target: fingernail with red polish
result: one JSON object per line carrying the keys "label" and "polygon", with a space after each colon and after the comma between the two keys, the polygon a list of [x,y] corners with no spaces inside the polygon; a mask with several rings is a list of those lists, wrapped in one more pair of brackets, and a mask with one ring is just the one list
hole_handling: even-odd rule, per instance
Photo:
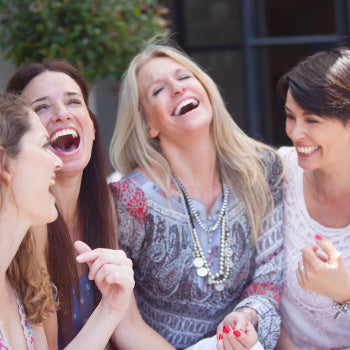
{"label": "fingernail with red polish", "polygon": [[230,327],[228,325],[224,325],[223,328],[223,332],[225,333],[229,333],[230,331]]}
{"label": "fingernail with red polish", "polygon": [[238,330],[234,330],[233,332],[236,337],[240,337],[243,331],[239,329]]}
{"label": "fingernail with red polish", "polygon": [[322,240],[322,237],[320,235],[316,234],[315,237],[315,239],[320,240]]}
{"label": "fingernail with red polish", "polygon": [[223,339],[223,335],[221,334],[220,333],[218,339],[221,340]]}

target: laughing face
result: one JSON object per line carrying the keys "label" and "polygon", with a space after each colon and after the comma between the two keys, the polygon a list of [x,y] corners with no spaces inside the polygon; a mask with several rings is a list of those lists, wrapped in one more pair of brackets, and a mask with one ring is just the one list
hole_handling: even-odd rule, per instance
{"label": "laughing face", "polygon": [[61,158],[63,162],[63,166],[59,174],[73,174],[82,172],[90,160],[94,136],[94,127],[86,105],[79,85],[69,76],[64,73],[48,71],[40,74],[30,81],[23,91],[23,95],[29,99],[32,110],[37,113],[42,123],[48,131],[52,145],[55,154]]}
{"label": "laughing face", "polygon": [[202,85],[192,72],[182,65],[174,60],[167,57],[158,57],[152,59],[143,65],[138,74],[138,83],[139,87],[141,104],[147,119],[149,130],[149,136],[153,138],[158,137],[161,143],[169,141],[172,142],[177,142],[194,135],[194,132],[204,130],[208,133],[212,117],[212,108],[206,91]]}
{"label": "laughing face", "polygon": [[56,219],[57,215],[57,211],[55,205],[55,197],[51,192],[51,188],[55,183],[55,172],[61,168],[63,162],[53,153],[49,141],[48,143],[49,136],[36,114],[30,111],[29,116],[31,123],[31,128],[22,138],[20,142],[20,151],[18,156],[10,162],[13,173],[10,186],[12,187],[17,208],[21,214],[21,219],[31,225],[43,225]]}
{"label": "laughing face", "polygon": [[325,118],[305,112],[295,101],[288,90],[285,107],[287,119],[286,120],[286,132],[288,136],[292,141],[296,149],[298,156],[298,160],[299,166],[306,170],[312,170],[325,168],[334,169],[340,164],[342,164],[350,148],[350,131],[349,127],[344,126],[340,120],[333,118]]}

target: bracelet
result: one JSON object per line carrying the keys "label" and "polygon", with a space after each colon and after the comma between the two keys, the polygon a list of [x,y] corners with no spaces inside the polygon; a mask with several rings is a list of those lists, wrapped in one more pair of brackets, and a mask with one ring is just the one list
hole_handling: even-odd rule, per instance
{"label": "bracelet", "polygon": [[[256,317],[250,310],[244,309],[240,309],[236,311],[241,312],[242,312],[250,315],[251,319],[251,322],[255,328],[256,324]],[[349,307],[350,309],[350,306]]]}
{"label": "bracelet", "polygon": [[334,316],[334,319],[337,320],[343,312],[347,314],[349,312],[350,308],[350,301],[345,302],[344,304],[340,304],[334,301],[333,300],[332,308],[337,310],[337,311]]}

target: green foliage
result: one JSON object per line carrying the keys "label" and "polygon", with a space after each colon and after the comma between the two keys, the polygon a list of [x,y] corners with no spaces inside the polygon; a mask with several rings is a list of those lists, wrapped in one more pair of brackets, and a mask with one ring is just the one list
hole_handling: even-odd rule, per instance
{"label": "green foliage", "polygon": [[81,1],[71,0],[0,0],[0,47],[4,50],[6,59],[10,59],[18,65],[36,62],[40,62],[55,58],[68,60],[84,73],[85,77],[92,82],[108,77],[114,82],[115,86],[131,59],[142,47],[145,41],[156,35],[167,35],[167,22],[163,16],[167,13],[167,9],[158,4],[156,0],[85,0]]}

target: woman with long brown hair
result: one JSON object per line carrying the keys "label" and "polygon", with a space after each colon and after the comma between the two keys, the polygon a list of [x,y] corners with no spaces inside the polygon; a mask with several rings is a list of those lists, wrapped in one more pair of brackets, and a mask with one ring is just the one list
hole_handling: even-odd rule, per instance
{"label": "woman with long brown hair", "polygon": [[[44,64],[31,64],[18,70],[8,83],[7,90],[24,96],[29,102],[32,110],[36,112],[49,134],[53,152],[63,160],[62,169],[57,173],[55,193],[60,214],[58,220],[46,227],[37,228],[36,237],[40,245],[38,251],[42,252],[41,261],[46,263],[50,277],[57,286],[59,309],[58,315],[59,337],[59,348],[64,347],[77,335],[101,299],[100,292],[91,279],[93,275],[89,274],[87,268],[76,263],[73,242],[80,239],[93,249],[99,248],[108,249],[108,256],[113,260],[116,254],[125,254],[117,250],[117,233],[114,204],[106,182],[107,172],[107,163],[99,128],[95,115],[88,109],[88,86],[80,72],[67,62],[61,61],[51,61]],[[135,325],[143,324],[133,298],[129,308],[135,311],[127,313],[131,318],[132,325],[140,334],[140,338],[119,336],[124,330],[128,331],[127,321],[117,327],[112,337],[115,345],[124,348],[140,341],[139,346],[147,347],[147,338]],[[57,346],[57,334],[54,316],[44,325],[52,346]],[[148,327],[141,329],[153,337],[158,335]],[[162,345],[161,337],[157,344]]]}
{"label": "woman with long brown hair", "polygon": [[35,245],[33,235],[29,229],[31,225],[38,225],[53,221],[57,216],[52,188],[55,182],[55,171],[59,170],[62,165],[62,161],[51,152],[47,132],[42,126],[39,119],[21,97],[1,93],[0,98],[0,241],[0,349],[7,349],[43,349],[47,348],[46,338],[41,324],[55,309],[55,303],[52,293],[55,289],[44,269],[40,268],[38,261],[35,257]]}

